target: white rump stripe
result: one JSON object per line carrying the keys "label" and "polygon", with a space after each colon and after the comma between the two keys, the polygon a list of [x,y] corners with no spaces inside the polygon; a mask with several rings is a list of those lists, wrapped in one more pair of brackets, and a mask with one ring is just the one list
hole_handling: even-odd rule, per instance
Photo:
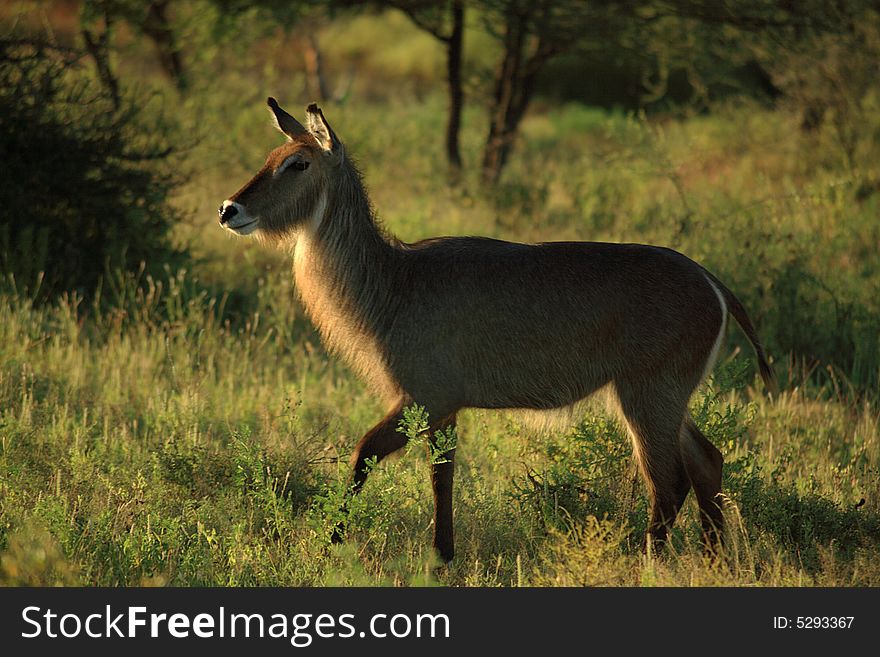
{"label": "white rump stripe", "polygon": [[701,381],[705,380],[711,372],[714,367],[725,334],[728,318],[728,309],[724,297],[718,288],[708,276],[705,278],[717,296],[722,314],[722,320],[719,332],[707,361],[706,366],[701,378]]}

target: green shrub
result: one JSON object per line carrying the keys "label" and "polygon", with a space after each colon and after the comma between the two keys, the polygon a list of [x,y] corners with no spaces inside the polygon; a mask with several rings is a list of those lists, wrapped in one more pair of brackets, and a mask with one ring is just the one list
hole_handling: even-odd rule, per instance
{"label": "green shrub", "polygon": [[179,218],[166,201],[180,179],[171,169],[168,125],[147,125],[145,109],[132,97],[115,110],[111,95],[87,83],[80,68],[52,54],[47,47],[24,46],[9,38],[0,40],[0,153],[3,159],[4,179],[0,191],[0,272],[18,288],[45,299],[63,291],[75,290],[82,295],[91,295],[105,272],[120,268],[135,271],[143,261],[150,272],[181,261],[183,253],[171,245],[169,231]]}

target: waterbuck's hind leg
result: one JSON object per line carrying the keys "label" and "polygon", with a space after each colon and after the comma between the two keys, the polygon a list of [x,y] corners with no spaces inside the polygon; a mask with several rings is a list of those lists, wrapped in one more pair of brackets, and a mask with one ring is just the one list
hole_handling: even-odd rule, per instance
{"label": "waterbuck's hind leg", "polygon": [[633,442],[634,453],[647,488],[650,504],[649,521],[647,535],[651,540],[655,551],[661,549],[691,486],[679,444],[679,436],[689,393],[676,394],[674,386],[616,381],[615,386],[621,409]]}
{"label": "waterbuck's hind leg", "polygon": [[704,549],[709,553],[715,553],[721,546],[723,531],[723,515],[721,505],[721,488],[723,457],[719,450],[705,437],[688,414],[685,418],[681,434],[681,451],[687,473],[695,492],[699,504],[703,536]]}
{"label": "waterbuck's hind leg", "polygon": [[[400,404],[364,435],[358,443],[351,457],[351,464],[353,469],[351,493],[356,494],[360,491],[368,476],[367,463],[374,457],[377,463],[390,454],[403,447],[407,441],[407,437],[397,430],[400,422],[403,417],[403,403]],[[345,520],[335,526],[331,535],[331,541],[336,544],[342,541],[345,531]],[[347,515],[347,503],[343,502],[342,514]]]}
{"label": "waterbuck's hind leg", "polygon": [[432,484],[435,505],[434,514],[434,525],[433,546],[441,560],[446,564],[454,558],[453,509],[452,503],[455,449],[438,443],[436,432],[454,429],[456,425],[456,415],[447,416],[437,427],[432,427],[430,440],[432,447],[430,451]]}

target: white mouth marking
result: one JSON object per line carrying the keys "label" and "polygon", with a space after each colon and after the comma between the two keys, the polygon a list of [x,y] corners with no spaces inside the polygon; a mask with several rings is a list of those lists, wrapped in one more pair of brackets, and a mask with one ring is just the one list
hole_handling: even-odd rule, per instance
{"label": "white mouth marking", "polygon": [[242,235],[247,235],[251,233],[257,229],[258,223],[258,219],[253,219],[246,223],[239,225],[234,226],[228,223],[224,226],[231,231],[237,234]]}
{"label": "white mouth marking", "polygon": [[259,217],[251,217],[244,206],[236,202],[225,200],[222,206],[223,210],[232,205],[238,212],[227,221],[222,223],[222,227],[239,235],[247,235],[258,229]]}

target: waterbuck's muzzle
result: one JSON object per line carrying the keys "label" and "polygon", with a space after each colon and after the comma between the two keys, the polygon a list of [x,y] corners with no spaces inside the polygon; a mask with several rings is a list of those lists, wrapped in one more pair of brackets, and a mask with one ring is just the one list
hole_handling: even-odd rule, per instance
{"label": "waterbuck's muzzle", "polygon": [[220,225],[224,225],[239,212],[235,204],[227,204],[225,203],[219,207]]}
{"label": "waterbuck's muzzle", "polygon": [[221,226],[239,235],[246,235],[256,230],[258,223],[258,218],[250,216],[244,206],[234,201],[225,200],[219,209],[219,221]]}

